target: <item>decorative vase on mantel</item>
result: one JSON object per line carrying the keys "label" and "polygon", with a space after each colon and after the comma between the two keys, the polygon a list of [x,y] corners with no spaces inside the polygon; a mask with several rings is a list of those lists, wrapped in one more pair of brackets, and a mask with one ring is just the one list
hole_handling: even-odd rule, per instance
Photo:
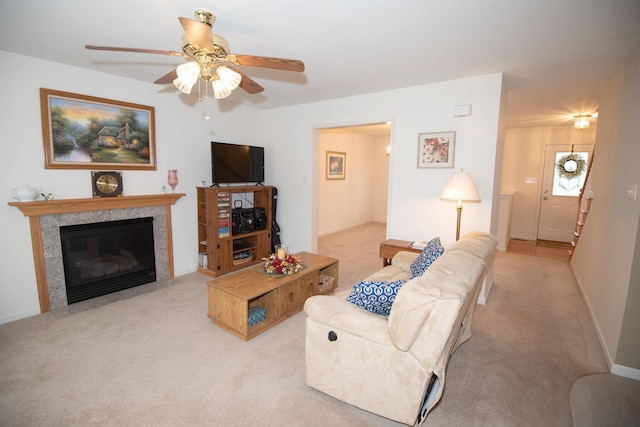
{"label": "decorative vase on mantel", "polygon": [[170,186],[172,190],[172,193],[175,193],[175,188],[178,184],[177,170],[168,170],[168,179],[167,181]]}

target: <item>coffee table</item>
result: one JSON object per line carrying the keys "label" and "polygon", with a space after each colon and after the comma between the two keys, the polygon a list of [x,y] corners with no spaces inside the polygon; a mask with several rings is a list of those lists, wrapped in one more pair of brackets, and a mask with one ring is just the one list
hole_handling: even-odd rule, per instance
{"label": "coffee table", "polygon": [[[335,278],[331,287],[321,293],[332,293],[338,286],[338,259],[305,252],[296,253],[305,268],[293,274],[279,277],[268,275],[262,272],[263,266],[254,266],[216,278],[208,282],[208,315],[216,325],[246,341],[302,310],[305,301],[308,297],[320,294],[320,276],[329,276]],[[265,319],[251,326],[248,321],[249,309],[255,306],[262,307],[265,311]]]}

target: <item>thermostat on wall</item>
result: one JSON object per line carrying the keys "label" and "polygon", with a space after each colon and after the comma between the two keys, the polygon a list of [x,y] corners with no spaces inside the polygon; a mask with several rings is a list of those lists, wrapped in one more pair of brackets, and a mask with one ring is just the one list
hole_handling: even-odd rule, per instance
{"label": "thermostat on wall", "polygon": [[464,117],[471,116],[471,111],[472,107],[471,104],[467,104],[463,105],[458,105],[454,106],[453,116],[456,117]]}

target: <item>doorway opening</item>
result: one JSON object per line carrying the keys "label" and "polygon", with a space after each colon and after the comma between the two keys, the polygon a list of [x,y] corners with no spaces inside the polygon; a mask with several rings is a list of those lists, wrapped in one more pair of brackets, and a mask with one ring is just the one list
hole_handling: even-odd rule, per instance
{"label": "doorway opening", "polygon": [[[391,144],[391,124],[387,122],[367,124],[330,127],[317,129],[317,217],[316,242],[319,237],[361,226],[368,223],[384,223],[386,228],[388,209],[390,148]],[[332,169],[332,164],[339,164],[339,169]]]}

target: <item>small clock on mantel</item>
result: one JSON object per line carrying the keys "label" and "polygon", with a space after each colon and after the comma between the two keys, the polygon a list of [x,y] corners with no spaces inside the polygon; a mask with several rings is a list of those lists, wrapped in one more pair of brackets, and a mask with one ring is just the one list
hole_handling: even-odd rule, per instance
{"label": "small clock on mantel", "polygon": [[122,196],[122,192],[123,188],[122,183],[122,173],[117,171],[91,171],[92,183],[92,189],[93,197],[111,197]]}

